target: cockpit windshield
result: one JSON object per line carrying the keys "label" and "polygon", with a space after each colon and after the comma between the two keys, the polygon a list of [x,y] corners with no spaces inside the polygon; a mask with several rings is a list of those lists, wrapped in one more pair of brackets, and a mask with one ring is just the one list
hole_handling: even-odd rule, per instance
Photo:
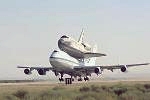
{"label": "cockpit windshield", "polygon": [[64,35],[60,38],[70,38],[68,37],[65,35]]}

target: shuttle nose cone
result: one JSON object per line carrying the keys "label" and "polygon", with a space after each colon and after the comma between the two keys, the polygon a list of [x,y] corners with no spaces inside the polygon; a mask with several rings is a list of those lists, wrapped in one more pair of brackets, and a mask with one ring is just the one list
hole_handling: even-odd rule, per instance
{"label": "shuttle nose cone", "polygon": [[58,42],[58,46],[61,51],[62,49],[64,44],[64,40],[63,39],[59,39]]}
{"label": "shuttle nose cone", "polygon": [[70,41],[69,37],[65,36],[63,36],[58,40],[58,44],[67,45],[71,42]]}
{"label": "shuttle nose cone", "polygon": [[61,37],[58,41],[58,45],[61,44],[63,44],[65,42]]}
{"label": "shuttle nose cone", "polygon": [[68,36],[64,35],[60,38],[70,38]]}
{"label": "shuttle nose cone", "polygon": [[58,41],[58,46],[60,50],[64,51],[64,49],[70,45],[70,41],[68,39],[64,38],[60,38]]}
{"label": "shuttle nose cone", "polygon": [[65,44],[69,39],[69,37],[65,35],[64,35],[58,40],[58,44]]}

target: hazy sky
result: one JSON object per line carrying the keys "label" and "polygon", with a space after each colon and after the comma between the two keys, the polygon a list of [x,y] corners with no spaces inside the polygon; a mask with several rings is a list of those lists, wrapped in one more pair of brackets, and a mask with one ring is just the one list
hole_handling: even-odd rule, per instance
{"label": "hazy sky", "polygon": [[[97,59],[97,64],[107,65],[114,64],[126,64],[137,63],[150,62],[150,1],[148,0],[97,0],[64,0],[60,1],[56,0],[52,1],[53,0],[0,0],[0,64],[0,79],[13,79],[15,78],[24,79],[39,77],[35,71],[32,76],[27,76],[22,73],[23,70],[15,68],[17,65],[44,66],[50,66],[48,59],[50,54],[54,49],[58,49],[57,45],[57,41],[61,36],[65,34],[73,37],[77,40],[83,27],[85,31],[85,41],[89,42],[89,44],[93,44],[97,43],[99,48],[99,52],[105,53],[109,56]],[[142,66],[139,68],[131,68],[127,74],[128,75],[132,73],[138,73],[146,76],[150,76],[150,66]],[[51,73],[45,77],[50,77],[54,75],[50,72]],[[106,72],[109,75],[113,75],[112,73]],[[114,75],[118,74],[117,70]]]}

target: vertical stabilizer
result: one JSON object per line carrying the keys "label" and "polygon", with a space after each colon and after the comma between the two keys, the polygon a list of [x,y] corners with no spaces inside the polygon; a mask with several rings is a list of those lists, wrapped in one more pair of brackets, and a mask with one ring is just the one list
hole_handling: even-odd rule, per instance
{"label": "vertical stabilizer", "polygon": [[83,43],[84,32],[83,28],[82,30],[78,41],[79,43]]}
{"label": "vertical stabilizer", "polygon": [[[88,65],[86,66],[90,65],[94,66],[96,63],[96,57],[91,57],[93,58],[89,58],[85,63],[85,65]],[[93,49],[92,50],[93,53],[96,53],[97,51],[97,45],[94,45]]]}
{"label": "vertical stabilizer", "polygon": [[96,43],[93,47],[92,52],[95,53],[97,52],[97,47]]}

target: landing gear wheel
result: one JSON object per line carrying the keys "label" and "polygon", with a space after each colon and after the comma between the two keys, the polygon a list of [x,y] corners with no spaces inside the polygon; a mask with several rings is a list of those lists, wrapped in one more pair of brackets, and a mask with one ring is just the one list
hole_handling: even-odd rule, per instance
{"label": "landing gear wheel", "polygon": [[71,80],[74,81],[74,79],[72,75],[71,76]]}
{"label": "landing gear wheel", "polygon": [[78,81],[82,81],[82,78],[79,78]]}
{"label": "landing gear wheel", "polygon": [[59,80],[60,82],[65,80],[63,78],[63,73],[61,71],[60,75],[61,73],[61,78],[59,78]]}
{"label": "landing gear wheel", "polygon": [[74,78],[72,78],[72,81],[74,81]]}
{"label": "landing gear wheel", "polygon": [[84,77],[85,82],[86,81],[89,81],[89,78],[88,77]]}
{"label": "landing gear wheel", "polygon": [[60,83],[61,81],[65,81],[64,80],[63,78],[59,78]]}

